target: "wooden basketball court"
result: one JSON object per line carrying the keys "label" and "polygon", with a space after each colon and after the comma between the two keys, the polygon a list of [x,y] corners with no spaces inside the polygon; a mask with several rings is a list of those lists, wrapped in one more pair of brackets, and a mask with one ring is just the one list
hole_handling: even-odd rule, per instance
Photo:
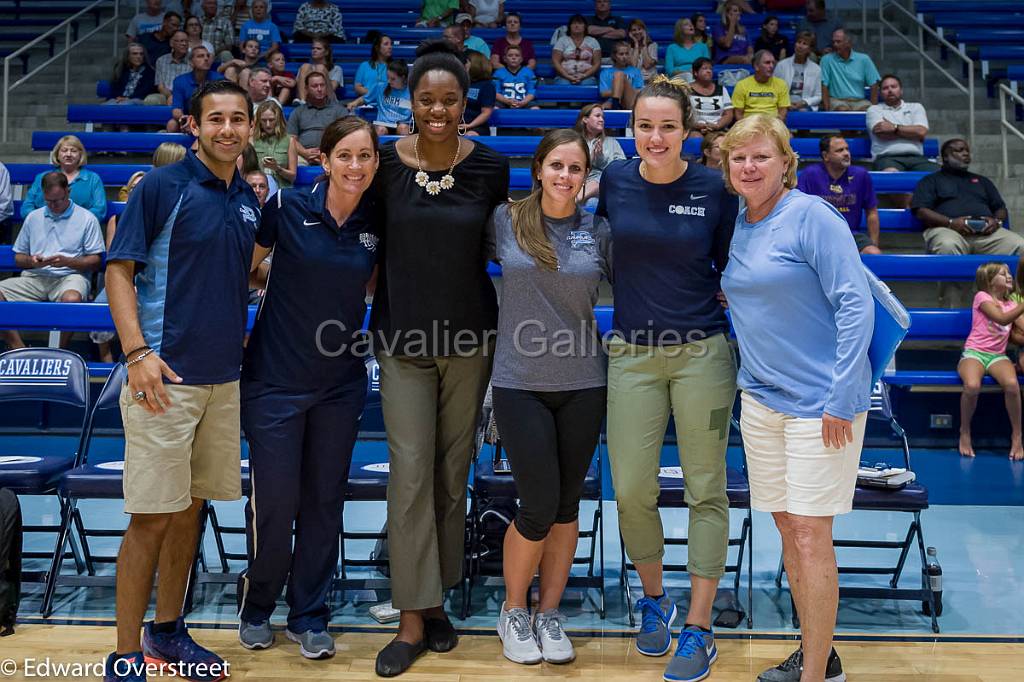
{"label": "wooden basketball court", "polygon": [[[661,680],[666,658],[648,658],[636,653],[628,636],[575,636],[578,659],[570,665],[519,666],[503,659],[496,635],[482,632],[463,636],[457,649],[446,655],[428,653],[401,679],[413,682],[464,682],[537,679],[574,679],[633,682]],[[1024,644],[1010,640],[1002,642],[987,638],[972,641],[963,637],[911,642],[866,637],[837,643],[850,682],[1008,682],[1024,679]],[[375,654],[391,637],[390,633],[346,631],[336,635],[337,656],[327,661],[306,661],[280,631],[274,648],[254,653],[239,646],[234,629],[202,629],[195,627],[192,631],[195,638],[224,656],[231,665],[231,680],[242,682],[280,682],[284,680],[378,680],[373,671]],[[112,647],[116,633],[110,626],[21,624],[14,636],[0,640],[0,679],[24,680],[41,678],[25,675],[24,659],[62,663],[100,664]],[[719,657],[708,679],[717,682],[753,682],[760,671],[784,659],[796,647],[796,641],[759,633],[756,639],[732,638],[718,640]],[[98,676],[74,677],[68,672],[42,679],[67,680],[99,680]],[[16,662],[18,670],[12,673],[6,658]]]}

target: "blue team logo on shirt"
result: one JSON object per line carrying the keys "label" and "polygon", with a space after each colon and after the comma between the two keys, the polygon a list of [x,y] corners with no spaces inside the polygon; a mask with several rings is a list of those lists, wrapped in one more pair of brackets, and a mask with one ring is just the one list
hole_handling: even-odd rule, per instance
{"label": "blue team logo on shirt", "polygon": [[572,249],[578,249],[582,247],[595,245],[595,241],[592,234],[590,232],[582,230],[569,232],[568,239]]}
{"label": "blue team logo on shirt", "polygon": [[252,222],[255,226],[258,222],[257,215],[253,208],[245,205],[240,206],[240,211],[242,218],[244,222]]}
{"label": "blue team logo on shirt", "polygon": [[359,238],[360,244],[370,252],[375,252],[379,239],[377,236],[371,233],[360,233]]}

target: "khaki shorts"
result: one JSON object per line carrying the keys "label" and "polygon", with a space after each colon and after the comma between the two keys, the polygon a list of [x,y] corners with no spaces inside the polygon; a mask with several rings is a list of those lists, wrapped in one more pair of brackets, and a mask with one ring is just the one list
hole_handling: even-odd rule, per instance
{"label": "khaki shorts", "polygon": [[871,106],[871,102],[867,99],[855,98],[842,98],[832,97],[830,100],[830,111],[865,111]]}
{"label": "khaki shorts", "polygon": [[87,301],[90,290],[89,280],[82,275],[75,273],[63,276],[51,276],[25,272],[18,277],[13,277],[0,282],[0,292],[8,302],[59,302],[64,293],[74,291],[79,293],[83,301]]}
{"label": "khaki shorts", "polygon": [[120,405],[125,433],[125,462],[123,486],[126,513],[173,513],[188,509],[193,499],[214,500],[238,500],[241,492],[239,381],[207,385],[163,385],[173,405],[162,415],[153,415],[131,397],[127,383],[121,390]]}
{"label": "khaki shorts", "polygon": [[866,424],[867,412],[857,414],[853,421],[853,442],[840,449],[826,447],[822,440],[822,420],[818,418],[797,418],[769,409],[743,391],[742,395],[741,430],[748,469],[752,508],[760,511],[773,512],[785,511],[797,515],[819,517],[833,516],[851,512]]}

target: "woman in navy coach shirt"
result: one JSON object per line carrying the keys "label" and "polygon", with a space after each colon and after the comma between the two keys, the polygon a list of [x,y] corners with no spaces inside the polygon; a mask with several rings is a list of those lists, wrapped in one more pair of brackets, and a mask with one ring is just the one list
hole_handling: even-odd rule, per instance
{"label": "woman in navy coach shirt", "polygon": [[612,162],[603,172],[597,213],[609,219],[614,247],[614,327],[621,336],[609,343],[608,404],[608,445],[622,538],[643,582],[644,597],[637,603],[643,618],[635,646],[644,655],[661,656],[671,648],[671,626],[678,612],[662,588],[663,531],[657,506],[659,461],[669,414],[675,415],[679,459],[685,475],[686,501],[690,507],[687,562],[693,590],[676,651],[665,672],[666,681],[702,680],[717,655],[710,623],[712,604],[726,559],[728,524],[725,455],[735,388],[736,371],[724,311],[716,299],[737,210],[737,200],[726,193],[721,173],[680,158],[691,113],[688,85],[659,75],[638,94],[632,113],[638,159]]}
{"label": "woman in navy coach shirt", "polygon": [[366,311],[365,295],[374,272],[378,239],[371,196],[364,193],[374,179],[378,164],[378,141],[373,127],[358,117],[345,117],[328,125],[319,144],[325,178],[311,188],[285,189],[271,197],[263,208],[252,264],[254,272],[273,248],[272,273],[243,362],[242,421],[250,447],[251,492],[246,510],[250,564],[239,580],[240,610],[239,640],[247,649],[265,649],[274,642],[269,622],[278,595],[287,581],[288,621],[286,634],[307,658],[325,658],[334,654],[334,643],[327,631],[329,610],[325,601],[337,562],[344,491],[368,382],[359,339]]}

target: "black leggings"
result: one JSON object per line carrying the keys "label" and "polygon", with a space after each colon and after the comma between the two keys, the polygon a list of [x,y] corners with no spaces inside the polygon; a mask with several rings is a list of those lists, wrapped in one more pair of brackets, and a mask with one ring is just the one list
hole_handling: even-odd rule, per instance
{"label": "black leggings", "polygon": [[606,412],[606,386],[571,391],[541,392],[493,387],[492,395],[496,424],[509,461],[520,499],[519,511],[514,523],[520,534],[528,540],[538,541],[545,539],[552,525],[576,521],[583,486],[599,437],[600,427]]}

